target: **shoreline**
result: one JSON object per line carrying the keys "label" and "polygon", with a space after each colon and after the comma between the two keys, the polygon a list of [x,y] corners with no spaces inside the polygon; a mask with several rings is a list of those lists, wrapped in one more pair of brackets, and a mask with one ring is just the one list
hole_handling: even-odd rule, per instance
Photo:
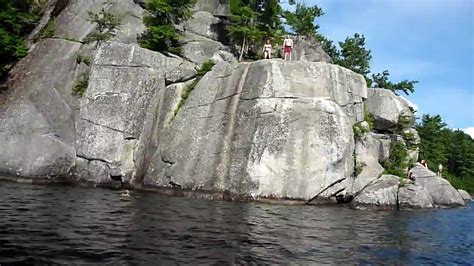
{"label": "shoreline", "polygon": [[4,175],[0,175],[0,182],[6,182],[27,184],[48,186],[49,185],[55,185],[86,188],[100,188],[112,190],[121,190],[126,189],[134,191],[153,193],[170,197],[183,197],[193,199],[201,199],[217,201],[236,202],[252,202],[276,205],[285,205],[330,206],[344,206],[345,204],[338,203],[334,200],[321,198],[309,203],[302,199],[275,198],[273,197],[260,197],[254,198],[246,196],[233,194],[227,191],[194,190],[169,187],[145,186],[139,186],[127,183],[121,188],[118,186],[98,185],[91,182],[79,182],[77,183],[54,178],[42,178],[20,177]]}

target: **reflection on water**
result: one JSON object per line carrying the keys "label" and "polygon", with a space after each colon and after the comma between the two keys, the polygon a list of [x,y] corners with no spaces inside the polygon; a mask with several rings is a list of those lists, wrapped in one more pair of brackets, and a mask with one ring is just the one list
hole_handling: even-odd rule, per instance
{"label": "reflection on water", "polygon": [[156,194],[132,192],[133,201],[119,201],[119,191],[86,188],[39,186],[0,182],[0,264],[15,263],[30,263],[67,264],[97,263],[124,264],[134,263],[191,264],[246,264],[250,262],[269,264],[360,263],[409,264],[432,263],[462,264],[471,265],[474,261],[474,204],[470,203],[467,208],[457,209],[413,212],[372,212],[356,211],[341,207],[285,206],[250,203],[235,203],[164,197]]}

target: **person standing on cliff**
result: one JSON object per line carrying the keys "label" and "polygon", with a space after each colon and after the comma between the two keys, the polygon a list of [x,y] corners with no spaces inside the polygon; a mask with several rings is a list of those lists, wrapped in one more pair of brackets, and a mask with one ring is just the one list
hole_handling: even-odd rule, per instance
{"label": "person standing on cliff", "polygon": [[272,47],[272,46],[269,39],[267,39],[263,47],[263,51],[264,59],[271,59]]}
{"label": "person standing on cliff", "polygon": [[293,47],[293,41],[290,36],[291,35],[287,35],[285,39],[284,38],[283,46],[284,56],[284,60],[288,60],[291,61],[291,55]]}

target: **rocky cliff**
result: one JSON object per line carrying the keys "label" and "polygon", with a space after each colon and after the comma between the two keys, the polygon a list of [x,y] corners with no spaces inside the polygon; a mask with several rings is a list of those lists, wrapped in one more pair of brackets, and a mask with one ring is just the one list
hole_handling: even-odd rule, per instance
{"label": "rocky cliff", "polygon": [[[0,173],[35,180],[63,181],[78,184],[115,187],[120,186],[119,178],[128,186],[181,192],[190,195],[201,193],[219,198],[261,199],[268,198],[310,201],[317,195],[318,199],[348,201],[354,197],[353,205],[357,208],[372,206],[397,206],[408,208],[463,205],[458,192],[443,178],[438,186],[418,172],[420,179],[414,184],[401,187],[399,177],[382,176],[385,169],[382,164],[389,159],[393,143],[401,143],[408,149],[407,162],[417,162],[419,138],[414,127],[414,117],[406,102],[388,90],[367,88],[364,77],[349,70],[330,63],[330,59],[319,46],[302,39],[296,43],[297,61],[287,62],[277,59],[239,63],[233,57],[224,34],[228,7],[220,2],[198,1],[193,18],[184,24],[183,57],[154,52],[138,47],[137,38],[144,31],[142,1],[88,1],[70,0],[60,6],[53,0],[50,4],[56,12],[46,12],[43,20],[56,24],[54,38],[40,39],[34,43],[28,56],[19,63],[12,72],[8,91],[2,96],[7,99],[0,107]],[[123,14],[122,24],[115,38],[96,47],[81,42],[95,27],[88,20],[87,11],[96,12],[103,9]],[[80,79],[87,79],[87,87],[82,97],[74,97],[71,92]],[[197,76],[199,66],[210,58],[216,65],[201,78]],[[373,117],[373,127],[368,122],[368,117]]]}

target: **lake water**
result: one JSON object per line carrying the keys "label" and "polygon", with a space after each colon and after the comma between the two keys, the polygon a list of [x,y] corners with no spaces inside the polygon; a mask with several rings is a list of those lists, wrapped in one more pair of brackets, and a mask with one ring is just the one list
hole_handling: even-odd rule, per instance
{"label": "lake water", "polygon": [[215,264],[219,265],[240,264],[428,264],[455,264],[474,265],[474,203],[468,203],[467,208],[409,212],[357,211],[342,207],[294,206],[273,205],[254,203],[234,203],[167,197],[156,194],[132,192],[133,201],[119,201],[119,191],[99,189],[57,186],[45,186],[0,182],[0,264],[130,264]]}

